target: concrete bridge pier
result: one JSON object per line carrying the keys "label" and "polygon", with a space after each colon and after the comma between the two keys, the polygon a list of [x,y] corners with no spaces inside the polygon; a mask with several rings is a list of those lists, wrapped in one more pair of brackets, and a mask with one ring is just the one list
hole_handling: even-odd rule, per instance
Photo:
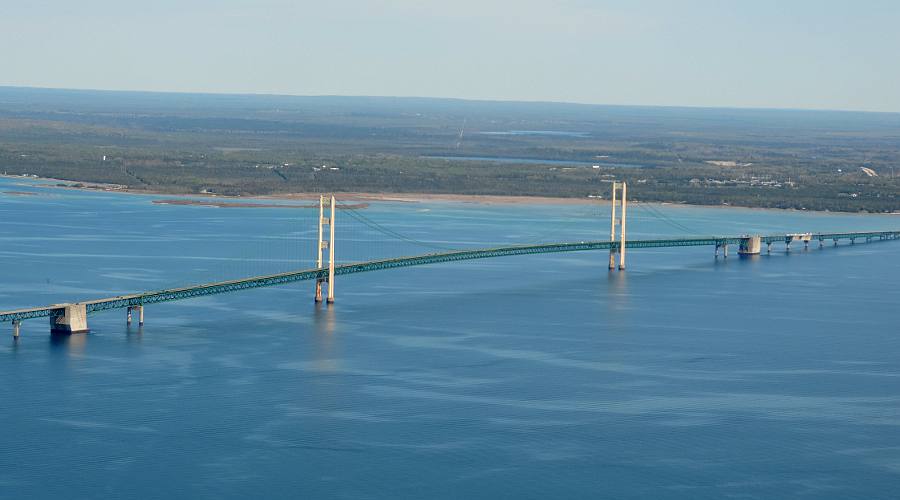
{"label": "concrete bridge pier", "polygon": [[823,238],[819,238],[818,240],[819,242],[819,249],[825,248],[824,247],[824,240]]}
{"label": "concrete bridge pier", "polygon": [[62,334],[85,333],[89,332],[87,321],[86,305],[82,304],[64,304],[61,310],[63,314],[50,317],[51,334]]}
{"label": "concrete bridge pier", "polygon": [[727,243],[725,242],[717,242],[715,248],[715,258],[718,258],[720,249],[722,249],[724,258],[725,257],[726,259],[728,255],[727,250]]}
{"label": "concrete bridge pier", "polygon": [[131,306],[127,308],[127,313],[126,320],[128,325],[131,325],[133,318],[133,313],[135,310],[138,314],[139,322],[139,326],[143,326],[144,322],[144,310],[143,306]]}
{"label": "concrete bridge pier", "polygon": [[838,239],[836,238],[834,239],[833,240],[833,246],[838,246]]}
{"label": "concrete bridge pier", "polygon": [[771,254],[771,252],[772,242],[768,242],[766,243],[767,247],[767,254]]}
{"label": "concrete bridge pier", "polygon": [[738,254],[742,256],[757,255],[761,252],[761,236],[749,236],[747,237],[742,237],[740,242]]}
{"label": "concrete bridge pier", "polygon": [[20,335],[20,321],[16,320],[15,319],[12,323],[13,327],[13,335],[14,339],[18,339]]}
{"label": "concrete bridge pier", "polygon": [[804,250],[807,251],[809,250],[809,240],[804,240]]}

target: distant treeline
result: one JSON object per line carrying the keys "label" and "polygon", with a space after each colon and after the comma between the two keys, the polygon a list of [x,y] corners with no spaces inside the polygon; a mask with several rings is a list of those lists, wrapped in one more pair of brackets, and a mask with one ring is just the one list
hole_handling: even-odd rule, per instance
{"label": "distant treeline", "polygon": [[[892,173],[900,174],[900,115],[790,111],[715,110],[510,103],[484,103],[450,100],[367,98],[299,98],[264,96],[216,96],[64,91],[0,88],[0,172],[115,184],[169,193],[215,193],[231,195],[344,191],[561,196],[605,195],[612,179],[630,181],[634,198],[650,201],[820,210],[888,212],[900,210],[900,184]],[[435,155],[545,160],[545,164],[434,159]],[[582,166],[556,165],[553,161],[580,161]]]}

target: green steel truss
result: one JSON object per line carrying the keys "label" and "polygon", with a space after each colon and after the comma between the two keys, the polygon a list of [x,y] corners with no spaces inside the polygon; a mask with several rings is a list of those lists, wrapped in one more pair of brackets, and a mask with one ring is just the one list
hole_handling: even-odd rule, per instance
{"label": "green steel truss", "polygon": [[[92,300],[83,302],[88,313],[106,310],[159,303],[262,287],[274,286],[300,281],[328,278],[328,268],[319,268],[213,283]],[[341,265],[335,267],[335,275],[345,275],[364,272],[422,265],[505,256],[598,250],[618,249],[620,243],[607,241],[584,242],[513,246],[445,252]],[[649,248],[738,245],[748,237],[713,237],[643,240],[626,241],[626,248]],[[64,311],[64,303],[49,306],[0,312],[0,322],[21,321],[35,318],[61,316]],[[900,231],[881,231],[883,232],[819,233],[810,235],[810,239],[815,241],[864,239],[868,240],[900,239]],[[772,235],[761,237],[761,243],[788,242],[793,240],[799,235]]]}

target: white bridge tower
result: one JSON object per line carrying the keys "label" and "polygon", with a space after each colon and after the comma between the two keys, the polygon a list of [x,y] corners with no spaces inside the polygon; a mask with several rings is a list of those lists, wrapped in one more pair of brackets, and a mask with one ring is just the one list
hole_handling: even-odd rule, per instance
{"label": "white bridge tower", "polygon": [[[625,270],[625,264],[626,231],[627,207],[627,187],[625,182],[612,182],[611,209],[611,221],[609,269],[613,271],[616,267],[616,254],[618,253],[619,260],[618,267],[619,270]],[[617,201],[621,209],[621,217],[617,219]],[[617,226],[619,229],[619,241],[618,245],[616,244],[617,236]],[[617,200],[617,192],[621,192],[621,198]]]}

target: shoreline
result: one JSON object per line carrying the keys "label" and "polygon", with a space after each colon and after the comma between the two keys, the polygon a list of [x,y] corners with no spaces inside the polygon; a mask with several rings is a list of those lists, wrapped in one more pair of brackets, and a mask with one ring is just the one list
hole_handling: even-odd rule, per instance
{"label": "shoreline", "polygon": [[[363,192],[335,192],[334,194],[345,201],[417,203],[436,201],[482,204],[537,205],[581,205],[599,203],[609,204],[609,200],[601,198],[583,198],[509,195],[480,195],[437,193],[385,193]],[[210,193],[173,193],[160,190],[130,188],[123,185],[39,177],[0,174],[0,178],[61,183],[67,185],[41,185],[36,187],[73,190],[105,192],[140,195],[165,196],[176,198],[201,197],[228,200],[252,200],[316,201],[321,193],[311,193],[305,192],[239,196]],[[659,204],[668,204],[675,205],[675,203],[660,202]]]}
{"label": "shoreline", "polygon": [[[417,203],[442,202],[488,205],[589,205],[594,204],[609,205],[610,201],[605,198],[579,198],[536,196],[452,194],[446,193],[382,193],[360,192],[335,192],[343,201],[365,204],[369,202]],[[136,189],[121,185],[50,178],[0,174],[0,178],[61,183],[66,185],[39,185],[35,187],[141,195],[162,196],[177,198],[207,198],[227,200],[249,200],[316,201],[321,193],[284,193],[264,195],[242,196],[227,195],[212,193],[173,193],[157,190]],[[807,210],[729,205],[710,205],[669,202],[632,200],[628,203],[659,205],[670,207],[728,209],[806,213],[815,214],[836,214],[866,216],[878,215],[883,216],[900,215],[900,211],[888,213],[850,212],[819,210]],[[281,208],[280,204],[258,208]],[[205,205],[210,203],[200,202],[196,205]],[[176,204],[192,204],[186,202]]]}

